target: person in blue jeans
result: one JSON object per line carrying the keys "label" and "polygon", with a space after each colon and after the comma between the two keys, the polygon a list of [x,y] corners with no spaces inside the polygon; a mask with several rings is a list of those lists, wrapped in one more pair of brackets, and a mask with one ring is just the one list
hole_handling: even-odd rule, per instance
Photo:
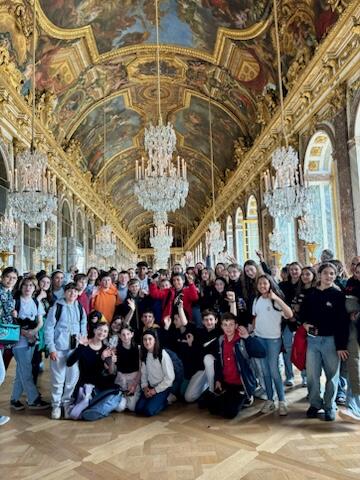
{"label": "person in blue jeans", "polygon": [[265,358],[261,358],[260,362],[266,389],[267,399],[261,410],[262,413],[269,413],[275,409],[274,399],[273,382],[275,386],[279,401],[279,414],[283,416],[287,415],[288,411],[285,396],[284,388],[279,367],[279,357],[282,345],[281,332],[282,316],[286,319],[292,318],[293,314],[291,308],[284,302],[282,293],[275,283],[271,276],[267,274],[263,274],[257,278],[256,285],[258,294],[253,304],[253,327],[256,335],[266,352]]}
{"label": "person in blue jeans", "polygon": [[175,379],[175,374],[172,361],[166,350],[161,348],[156,331],[152,329],[147,329],[143,334],[141,348],[141,394],[135,408],[135,413],[147,416],[153,416],[159,413],[166,408],[168,404],[167,399],[172,385]]}
{"label": "person in blue jeans", "polygon": [[[330,263],[325,263],[320,265],[318,272],[321,283],[306,296],[300,310],[300,317],[308,334],[307,338],[308,342],[307,346],[306,365],[310,406],[307,412],[307,418],[317,418],[319,410],[324,409],[326,422],[335,420],[336,408],[335,400],[338,386],[340,360],[346,360],[348,356],[347,348],[349,336],[349,317],[345,308],[345,294],[334,284],[337,272],[336,267]],[[325,370],[326,382],[323,398],[321,397],[320,380],[322,370]]]}

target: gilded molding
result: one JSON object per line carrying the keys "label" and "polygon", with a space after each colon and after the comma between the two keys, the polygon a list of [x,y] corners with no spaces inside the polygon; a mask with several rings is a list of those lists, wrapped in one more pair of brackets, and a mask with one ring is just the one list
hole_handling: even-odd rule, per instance
{"label": "gilded molding", "polygon": [[[359,38],[353,28],[354,24],[353,18],[360,18],[360,5],[359,1],[353,1],[343,13],[326,38],[318,47],[313,57],[309,63],[302,71],[298,79],[285,99],[285,114],[288,119],[288,135],[300,133],[310,127],[314,128],[319,120],[318,115],[330,101],[334,104],[333,108],[337,111],[345,105],[344,89],[342,84],[344,84],[357,73],[360,60]],[[253,146],[244,156],[241,164],[217,198],[216,203],[216,211],[217,217],[235,200],[247,189],[254,178],[265,169],[275,145],[268,142],[270,136],[281,131],[280,125],[281,121],[279,108],[255,141]],[[209,209],[196,229],[188,240],[184,248],[191,249],[205,233],[212,217],[212,213]],[[280,134],[277,142],[279,145],[281,138]],[[291,112],[296,112],[290,116]]]}

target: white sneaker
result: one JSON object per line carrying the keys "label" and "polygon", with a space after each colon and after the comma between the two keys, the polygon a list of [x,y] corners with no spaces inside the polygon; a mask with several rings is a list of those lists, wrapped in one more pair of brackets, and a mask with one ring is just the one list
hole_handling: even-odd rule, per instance
{"label": "white sneaker", "polygon": [[345,421],[352,423],[359,424],[360,422],[360,417],[356,415],[355,414],[352,410],[348,409],[341,409],[338,413],[341,418]]}
{"label": "white sneaker", "polygon": [[9,423],[10,417],[6,416],[5,416],[0,416],[0,426],[2,426],[6,424],[8,421]]}
{"label": "white sneaker", "polygon": [[61,408],[59,407],[53,407],[52,410],[51,414],[51,418],[54,420],[59,420],[61,417]]}
{"label": "white sneaker", "polygon": [[120,413],[124,411],[126,411],[125,410],[127,406],[127,401],[125,397],[122,397],[118,405],[115,409],[115,411]]}
{"label": "white sneaker", "polygon": [[279,414],[280,416],[284,416],[288,415],[288,410],[287,403],[284,401],[279,401]]}
{"label": "white sneaker", "polygon": [[274,401],[270,400],[266,400],[261,410],[261,414],[262,413],[266,414],[271,412],[271,411],[275,410],[275,406]]}
{"label": "white sneaker", "polygon": [[177,397],[172,393],[170,393],[167,398],[168,405],[170,405],[176,402],[177,401]]}

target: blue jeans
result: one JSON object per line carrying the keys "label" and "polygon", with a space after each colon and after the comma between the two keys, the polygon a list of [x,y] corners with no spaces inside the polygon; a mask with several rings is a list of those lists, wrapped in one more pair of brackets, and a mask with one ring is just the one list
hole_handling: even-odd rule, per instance
{"label": "blue jeans", "polygon": [[146,398],[142,391],[138,401],[135,408],[135,412],[142,415],[147,416],[152,416],[156,415],[166,408],[168,404],[167,399],[171,389],[166,389],[165,391],[158,393],[154,396],[150,398]]}
{"label": "blue jeans", "polygon": [[293,341],[293,335],[294,337],[293,331],[292,333],[287,325],[283,331],[282,336],[282,337],[284,348],[287,351],[283,353],[283,357],[285,369],[286,380],[293,380],[294,376],[293,367],[291,360],[291,353]]}
{"label": "blue jeans", "polygon": [[39,396],[39,393],[34,383],[32,373],[32,358],[34,350],[34,347],[21,347],[17,348],[13,348],[13,352],[16,362],[16,373],[13,385],[11,400],[18,401],[25,390],[27,397],[28,403],[32,405]]}
{"label": "blue jeans", "polygon": [[340,365],[339,378],[337,391],[336,398],[346,398],[347,386],[347,367],[346,362],[342,361],[341,360]]}
{"label": "blue jeans", "polygon": [[[307,336],[307,343],[308,341],[306,360],[306,368],[310,405],[318,409],[324,408],[325,411],[331,411],[335,412],[336,407],[335,400],[337,391],[339,375],[339,370],[340,362],[337,353],[333,336],[319,336],[315,337]],[[322,400],[320,393],[320,379],[323,368],[326,378],[326,382],[324,395]]]}
{"label": "blue jeans", "polygon": [[279,401],[285,401],[285,394],[279,366],[279,357],[282,344],[282,338],[274,339],[269,339],[257,337],[265,349],[266,351],[266,357],[260,359],[261,367],[265,384],[267,399],[272,401],[274,396],[273,385],[274,382]]}
{"label": "blue jeans", "polygon": [[353,414],[360,418],[360,394],[354,394],[353,395],[352,390],[350,385],[348,385],[346,396],[346,404],[347,408],[353,412]]}

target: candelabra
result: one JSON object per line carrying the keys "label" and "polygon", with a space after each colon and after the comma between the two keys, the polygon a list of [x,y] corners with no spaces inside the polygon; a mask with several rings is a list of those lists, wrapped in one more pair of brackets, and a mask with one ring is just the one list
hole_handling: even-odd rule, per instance
{"label": "candelabra", "polygon": [[278,226],[278,223],[275,218],[275,226],[272,233],[269,234],[269,247],[272,252],[272,256],[273,255],[275,260],[275,264],[279,267],[281,266],[282,250],[284,243],[285,240],[283,235]]}
{"label": "candelabra", "polygon": [[116,245],[113,233],[112,234],[112,229],[110,225],[102,225],[96,235],[96,254],[102,257],[106,258],[110,257],[115,254],[116,249]]}
{"label": "candelabra", "polygon": [[5,214],[0,220],[0,256],[3,265],[6,265],[9,257],[10,256],[15,254],[12,251],[16,241],[17,231],[17,227],[16,222],[13,217],[10,210],[5,212]]}
{"label": "candelabra", "polygon": [[41,247],[40,245],[39,253],[41,260],[44,264],[46,272],[48,270],[50,265],[54,264],[56,253],[56,234],[54,229],[51,229],[43,238],[41,242]]}

